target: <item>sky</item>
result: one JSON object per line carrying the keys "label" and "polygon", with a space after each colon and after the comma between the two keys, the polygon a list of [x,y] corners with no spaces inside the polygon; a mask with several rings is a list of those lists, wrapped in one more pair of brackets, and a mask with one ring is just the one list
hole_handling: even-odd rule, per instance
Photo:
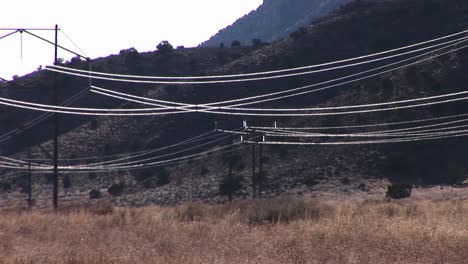
{"label": "sky", "polygon": [[[40,0],[16,0],[14,1],[3,1],[1,5],[0,28],[54,28],[56,23],[61,30],[59,34],[59,44],[93,59],[119,53],[120,50],[134,47],[140,52],[155,50],[158,43],[166,39],[175,47],[182,45],[186,47],[193,47],[208,39],[220,30],[231,24],[237,19],[255,9],[262,4],[263,0],[158,0],[134,0],[130,1],[116,0],[84,0],[76,1]],[[25,33],[21,34],[18,33],[0,40],[0,77],[9,80],[15,75],[21,76],[36,70],[40,66],[52,65],[54,57],[54,47]],[[54,41],[54,31],[31,31],[49,40]],[[68,60],[75,56],[59,49],[58,57]],[[0,31],[0,37],[7,34],[12,31]]]}

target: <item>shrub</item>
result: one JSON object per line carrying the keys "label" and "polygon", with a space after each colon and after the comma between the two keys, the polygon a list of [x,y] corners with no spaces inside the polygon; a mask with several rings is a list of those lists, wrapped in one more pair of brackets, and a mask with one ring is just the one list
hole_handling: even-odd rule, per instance
{"label": "shrub", "polygon": [[310,187],[312,187],[318,184],[319,184],[319,182],[316,178],[311,175],[308,175],[304,177],[303,182],[306,185]]}
{"label": "shrub", "polygon": [[90,124],[91,129],[93,130],[97,130],[99,128],[99,124],[97,119],[93,119]]}
{"label": "shrub", "polygon": [[97,178],[97,174],[93,172],[92,172],[88,174],[88,179],[93,180]]}
{"label": "shrub", "polygon": [[351,184],[351,180],[349,178],[345,177],[343,178],[341,178],[340,181],[343,185],[347,185]]}
{"label": "shrub", "polygon": [[210,170],[203,166],[201,169],[201,175],[205,175],[210,172]]}
{"label": "shrub", "polygon": [[238,40],[233,40],[231,44],[231,47],[240,47],[241,46],[241,42]]}
{"label": "shrub", "polygon": [[241,189],[241,178],[239,177],[234,176],[230,175],[227,175],[227,176],[223,178],[219,186],[219,190],[221,195],[225,195],[228,196],[230,202],[231,200],[232,202],[232,198],[235,193]]}
{"label": "shrub", "polygon": [[290,37],[295,40],[297,40],[304,36],[305,34],[306,36],[307,30],[307,29],[303,27],[299,28],[298,30],[291,33],[290,32]]}
{"label": "shrub", "polygon": [[412,190],[412,186],[408,184],[394,183],[388,186],[387,185],[386,197],[388,197],[394,199],[400,199],[410,197]]}
{"label": "shrub", "polygon": [[252,40],[252,47],[255,49],[262,47],[268,44],[269,43],[263,42],[261,39],[255,38],[253,39]]}
{"label": "shrub", "polygon": [[113,196],[118,196],[122,195],[123,192],[125,188],[125,184],[122,182],[121,182],[117,184],[112,184],[108,189],[108,193]]}
{"label": "shrub", "polygon": [[164,168],[162,168],[158,171],[157,176],[157,182],[159,186],[165,185],[169,183],[170,181],[170,175],[168,171]]}
{"label": "shrub", "polygon": [[0,191],[8,191],[12,189],[11,184],[7,182],[0,182]]}
{"label": "shrub", "polygon": [[72,183],[69,175],[65,175],[63,178],[62,184],[63,182],[63,188],[67,189],[71,187],[72,185]]}
{"label": "shrub", "polygon": [[102,193],[98,190],[94,189],[90,191],[89,194],[90,199],[98,199],[102,197]]}

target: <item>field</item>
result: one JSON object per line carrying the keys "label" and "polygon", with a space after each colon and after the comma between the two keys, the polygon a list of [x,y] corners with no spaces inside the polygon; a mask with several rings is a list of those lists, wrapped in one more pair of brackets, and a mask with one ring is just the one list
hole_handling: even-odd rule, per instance
{"label": "field", "polygon": [[253,202],[247,201],[226,205],[211,206],[200,204],[188,204],[173,208],[148,207],[140,208],[114,208],[110,204],[102,203],[91,208],[68,208],[56,212],[45,210],[22,211],[15,209],[0,211],[0,263],[465,263],[468,258],[468,205],[464,199],[425,199],[398,201],[334,201],[300,200],[296,198],[280,198]]}

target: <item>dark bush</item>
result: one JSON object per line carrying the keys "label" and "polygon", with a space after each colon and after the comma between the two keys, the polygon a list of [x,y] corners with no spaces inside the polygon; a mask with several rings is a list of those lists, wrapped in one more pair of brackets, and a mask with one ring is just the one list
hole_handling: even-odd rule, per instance
{"label": "dark bush", "polygon": [[0,191],[8,191],[12,189],[11,184],[7,182],[0,182]]}
{"label": "dark bush", "polygon": [[159,186],[165,185],[169,183],[170,181],[170,175],[168,171],[164,168],[161,168],[157,173],[157,182]]}
{"label": "dark bush", "polygon": [[408,184],[394,183],[388,186],[387,185],[386,197],[388,197],[394,199],[398,199],[407,198],[411,196],[412,188],[412,186]]}
{"label": "dark bush", "polygon": [[90,199],[98,199],[102,197],[102,193],[98,190],[94,189],[90,191],[89,194]]}
{"label": "dark bush", "polygon": [[299,28],[298,30],[291,33],[290,32],[290,37],[295,40],[299,40],[302,37],[306,35],[307,31],[307,29],[303,27]]}
{"label": "dark bush", "polygon": [[233,40],[231,44],[231,47],[240,47],[241,46],[241,42],[237,40]]}
{"label": "dark bush", "polygon": [[349,185],[351,182],[351,180],[349,178],[345,177],[343,178],[342,179],[341,177],[340,182],[345,185]]}
{"label": "dark bush", "polygon": [[71,179],[69,175],[65,175],[63,178],[62,182],[63,184],[63,188],[67,189],[71,187],[72,185]]}
{"label": "dark bush", "polygon": [[99,128],[99,124],[97,119],[93,119],[90,124],[91,129],[94,130],[98,129]]}
{"label": "dark bush", "polygon": [[122,182],[121,182],[117,184],[112,184],[108,189],[108,193],[113,196],[118,196],[122,195],[123,192],[125,188],[125,184]]}
{"label": "dark bush", "polygon": [[319,184],[319,182],[315,177],[311,175],[308,175],[304,177],[303,182],[306,185],[310,187],[312,187],[318,184]]}
{"label": "dark bush", "polygon": [[201,169],[201,175],[205,175],[210,172],[210,170],[203,166]]}
{"label": "dark bush", "polygon": [[92,172],[88,174],[88,179],[93,180],[97,178],[97,174],[93,172]]}
{"label": "dark bush", "polygon": [[220,194],[223,195],[228,196],[230,202],[231,200],[232,202],[232,198],[235,193],[241,189],[241,179],[242,178],[234,176],[228,175],[222,179],[220,184],[219,187]]}

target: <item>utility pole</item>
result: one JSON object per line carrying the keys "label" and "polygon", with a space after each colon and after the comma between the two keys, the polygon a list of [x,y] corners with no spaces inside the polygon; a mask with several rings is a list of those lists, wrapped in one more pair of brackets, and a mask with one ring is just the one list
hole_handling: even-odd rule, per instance
{"label": "utility pole", "polygon": [[[77,56],[84,59],[90,63],[90,58],[83,56],[80,54],[62,46],[58,45],[58,33],[59,29],[57,24],[54,29],[49,28],[0,28],[0,31],[13,31],[5,35],[0,36],[0,40],[1,39],[11,36],[17,33],[26,33],[40,40],[49,44],[53,45],[55,49],[54,60],[54,65],[58,65],[58,48],[68,52]],[[59,174],[58,168],[59,148],[58,142],[59,130],[59,117],[56,112],[54,115],[54,121],[53,136],[54,140],[53,147],[54,151],[52,159],[53,159],[54,180],[53,193],[53,205],[56,210],[58,207],[58,196]],[[55,71],[53,74],[53,104],[59,107],[59,90],[57,77],[57,73]],[[55,31],[55,42],[50,41],[42,37],[31,32],[32,31]],[[91,85],[91,78],[89,81],[89,85]],[[90,64],[90,70],[92,69]]]}
{"label": "utility pole", "polygon": [[[59,175],[58,166],[59,148],[58,144],[59,128],[59,118],[58,113],[54,113],[54,150],[53,157],[54,165],[54,171],[53,194],[53,206],[56,210],[58,207],[58,195]],[[56,106],[59,106],[59,101],[57,73],[55,71],[53,77],[53,101]],[[54,65],[58,65],[58,25],[55,25],[55,43],[54,48],[55,50]]]}
{"label": "utility pole", "polygon": [[255,130],[253,130],[252,133],[252,137],[254,141],[254,142],[252,145],[252,185],[253,197],[255,200],[256,196],[256,186],[257,182],[256,171],[256,145]]}
{"label": "utility pole", "polygon": [[28,208],[30,208],[31,209],[33,205],[32,198],[32,188],[33,190],[32,183],[32,178],[31,165],[31,161],[29,161],[28,164]]}
{"label": "utility pole", "polygon": [[263,171],[263,144],[260,144],[259,147],[259,168],[258,181],[259,179],[258,188],[258,192],[260,197],[262,196],[262,192],[263,176],[264,178]]}

